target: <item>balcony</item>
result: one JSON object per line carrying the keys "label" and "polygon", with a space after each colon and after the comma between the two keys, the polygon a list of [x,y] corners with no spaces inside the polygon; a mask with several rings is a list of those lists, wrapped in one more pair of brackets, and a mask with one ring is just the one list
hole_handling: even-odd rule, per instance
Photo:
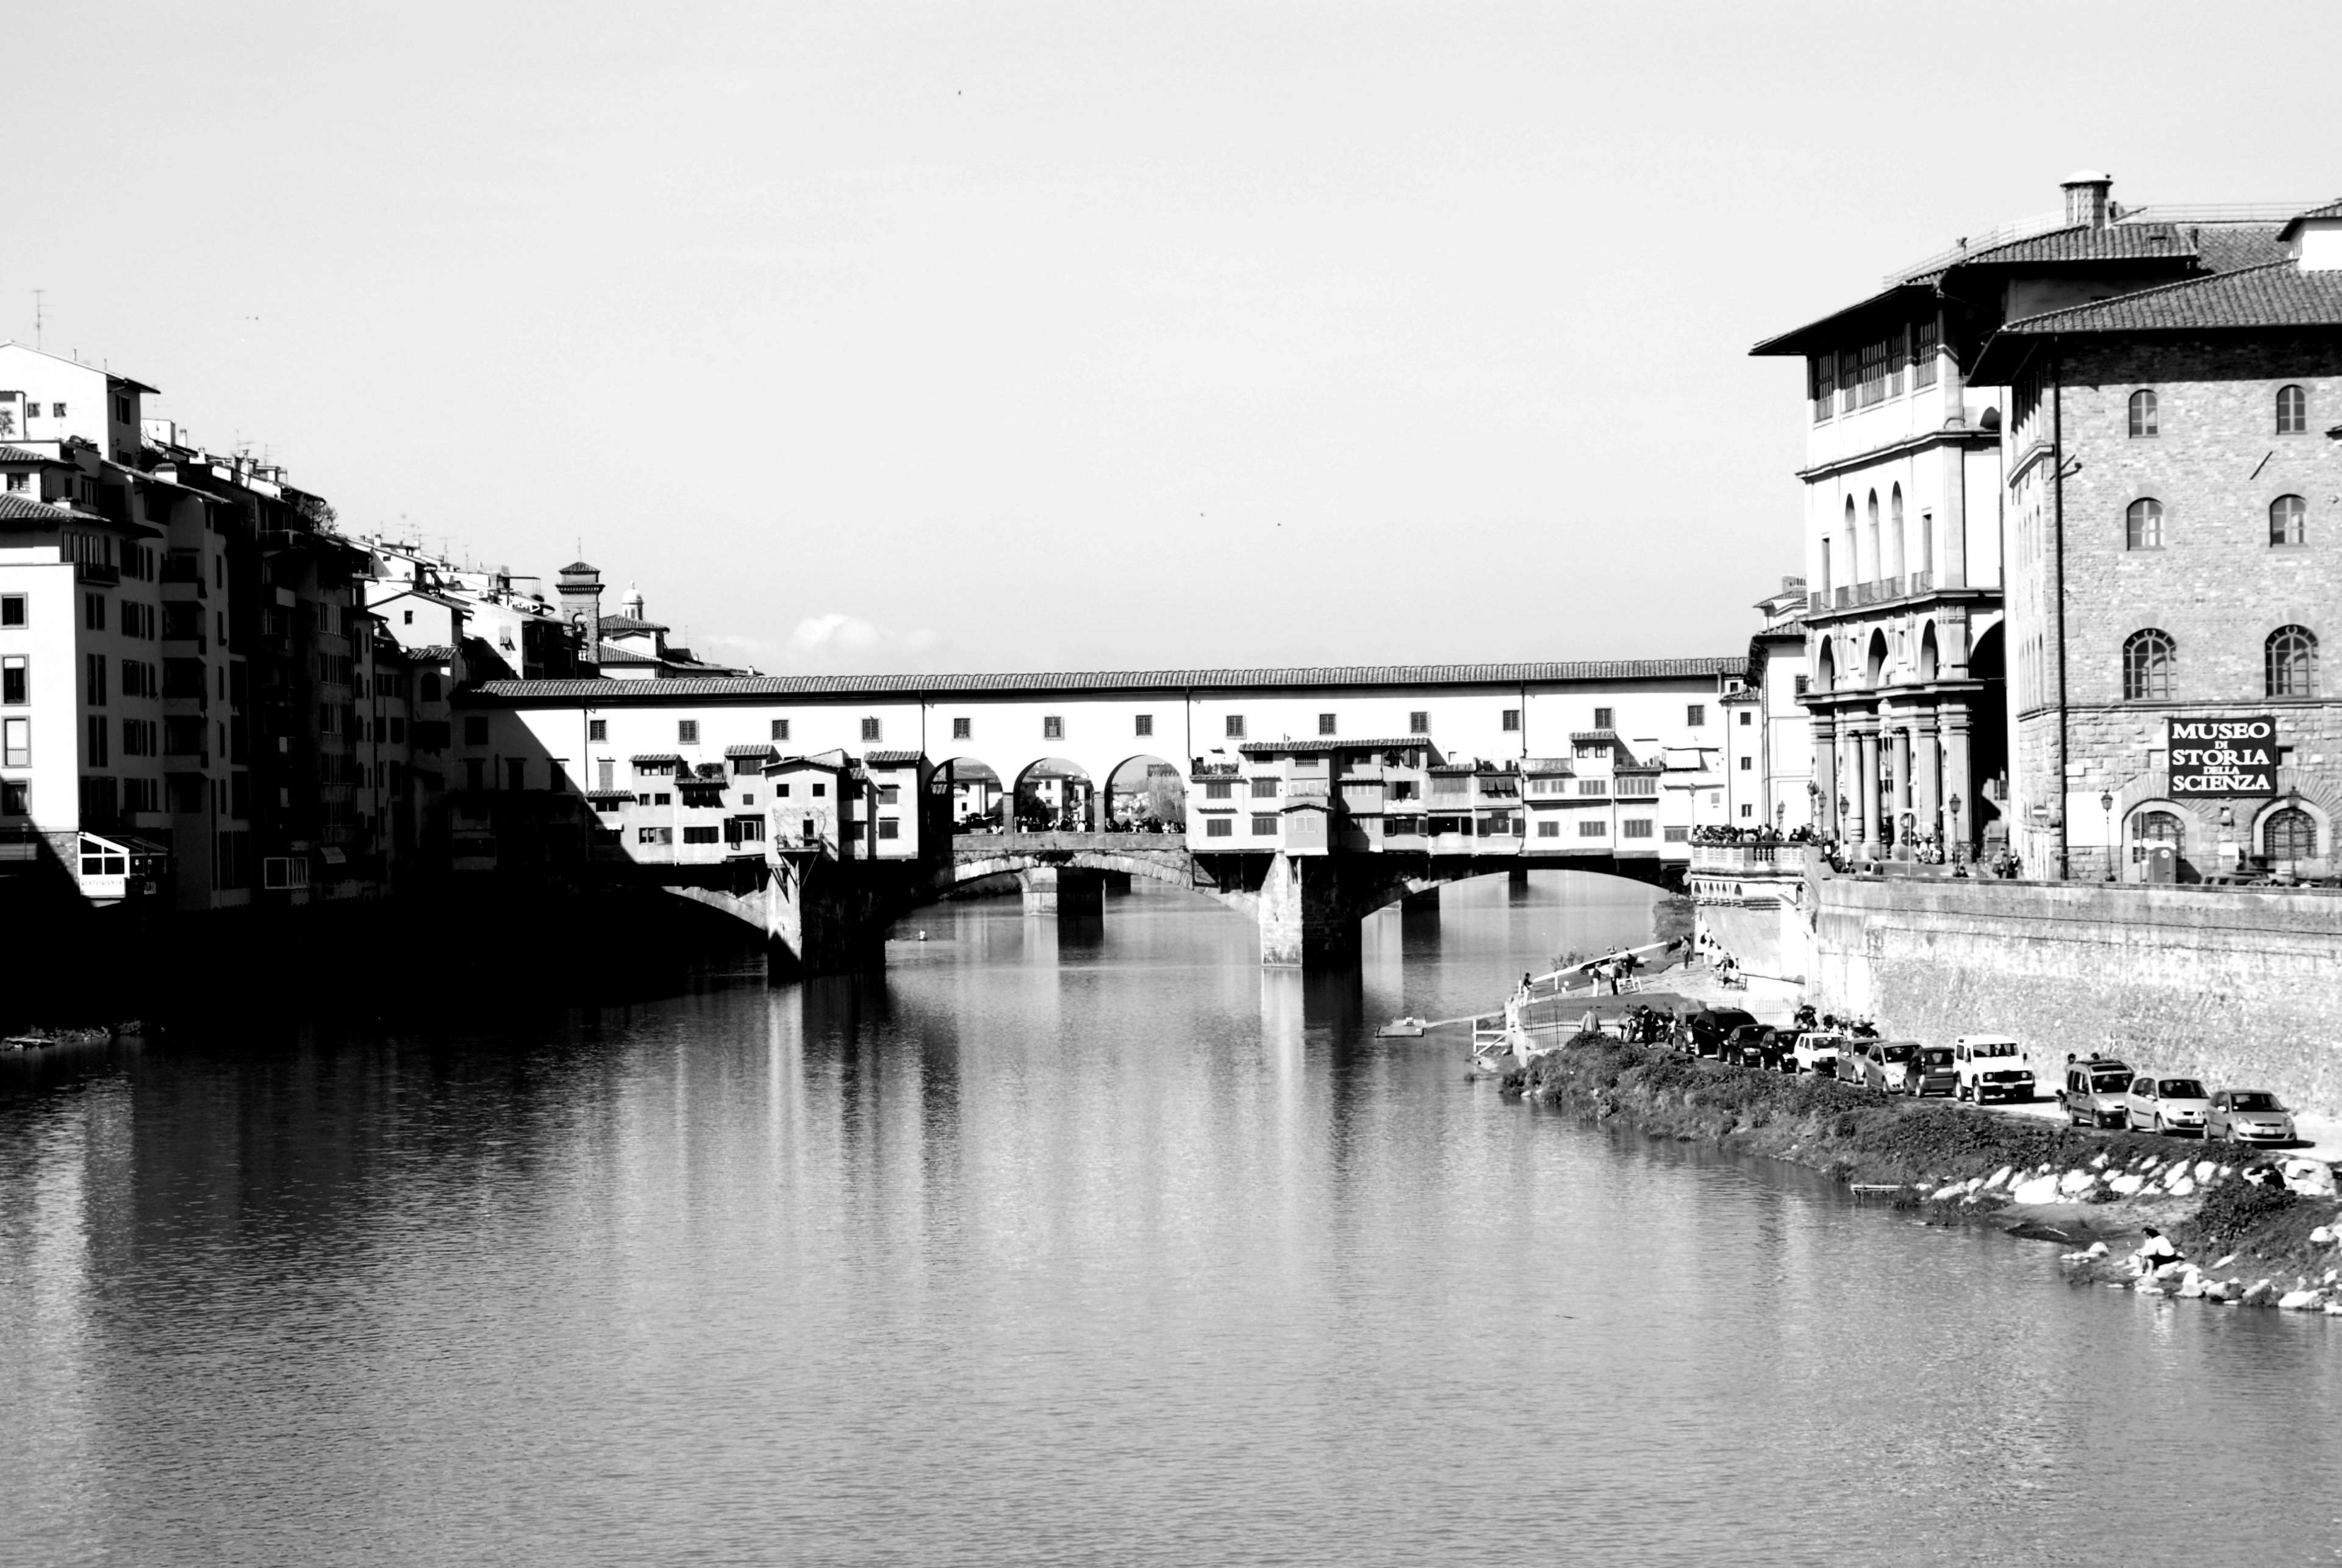
{"label": "balcony", "polygon": [[117,584],[120,580],[119,568],[114,565],[96,563],[76,561],[74,565],[76,583],[106,585]]}

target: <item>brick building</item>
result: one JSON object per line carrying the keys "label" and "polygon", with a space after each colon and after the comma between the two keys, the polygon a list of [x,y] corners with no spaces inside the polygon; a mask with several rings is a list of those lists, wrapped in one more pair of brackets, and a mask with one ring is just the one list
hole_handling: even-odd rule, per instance
{"label": "brick building", "polygon": [[[2017,846],[2036,875],[2145,878],[2164,864],[2180,879],[2260,869],[2326,875],[2337,868],[2332,834],[2342,810],[2342,709],[2321,666],[2342,604],[2342,202],[2266,227],[2265,258],[2122,296],[2012,319],[1987,344],[1973,374],[2010,387],[2006,453]],[[2174,774],[2169,754],[2172,721],[2243,722],[2273,719],[2274,774],[2248,768],[2220,782]]]}

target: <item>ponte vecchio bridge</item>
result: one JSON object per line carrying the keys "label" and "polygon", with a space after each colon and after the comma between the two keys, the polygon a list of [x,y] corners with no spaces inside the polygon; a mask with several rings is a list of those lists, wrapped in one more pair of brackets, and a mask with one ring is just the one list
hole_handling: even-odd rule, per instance
{"label": "ponte vecchio bridge", "polygon": [[[494,680],[462,694],[454,759],[473,827],[456,826],[456,864],[485,869],[497,863],[494,809],[539,796],[582,801],[604,869],[749,920],[806,969],[827,973],[876,964],[886,927],[912,909],[982,878],[1016,877],[1032,913],[1093,910],[1107,879],[1137,875],[1188,887],[1255,917],[1267,964],[1337,964],[1354,959],[1366,914],[1452,880],[1539,865],[1681,886],[1695,826],[1745,817],[1764,771],[1736,764],[1767,731],[1733,721],[1757,702],[1742,657],[1584,663],[855,677]],[[1176,831],[1136,831],[1171,816],[1185,806]]]}

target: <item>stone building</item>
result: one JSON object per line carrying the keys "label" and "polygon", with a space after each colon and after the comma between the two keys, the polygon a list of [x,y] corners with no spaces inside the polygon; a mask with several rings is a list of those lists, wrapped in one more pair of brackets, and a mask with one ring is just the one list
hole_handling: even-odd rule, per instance
{"label": "stone building", "polygon": [[2003,377],[2014,374],[2009,358],[1978,359],[2005,324],[2266,265],[2278,258],[2276,222],[2242,222],[2235,209],[2122,211],[2106,175],[2086,171],[2063,182],[2060,210],[1972,238],[1887,279],[1880,291],[1805,326],[1758,344],[1752,353],[1805,359],[1809,425],[1806,488],[1806,555],[1815,813],[1819,826],[1873,859],[1939,842],[1967,854],[2011,833],[2003,554]]}
{"label": "stone building", "polygon": [[[2265,227],[2257,264],[2207,271],[2117,298],[2030,315],[2006,324],[1979,355],[1973,375],[2010,387],[2006,460],[2017,845],[2034,874],[2084,878],[2217,875],[2263,870],[2327,875],[2337,867],[2332,834],[2342,810],[2342,709],[2322,664],[2342,624],[2342,202]],[[2229,724],[2233,766],[2207,777],[2183,726],[2173,767],[2174,723]],[[2250,726],[2264,719],[2275,731],[2258,749]]]}

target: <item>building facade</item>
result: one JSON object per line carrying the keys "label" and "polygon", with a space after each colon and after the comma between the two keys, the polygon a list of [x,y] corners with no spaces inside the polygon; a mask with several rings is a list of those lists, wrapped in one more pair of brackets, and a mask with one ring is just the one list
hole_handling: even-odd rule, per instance
{"label": "building facade", "polygon": [[2265,874],[2333,874],[2342,801],[2342,707],[2324,670],[2342,598],[2342,203],[2267,229],[2272,260],[2007,323],[1987,346],[1978,368],[2011,386],[2007,464],[2017,847],[2038,874],[2136,880]]}

